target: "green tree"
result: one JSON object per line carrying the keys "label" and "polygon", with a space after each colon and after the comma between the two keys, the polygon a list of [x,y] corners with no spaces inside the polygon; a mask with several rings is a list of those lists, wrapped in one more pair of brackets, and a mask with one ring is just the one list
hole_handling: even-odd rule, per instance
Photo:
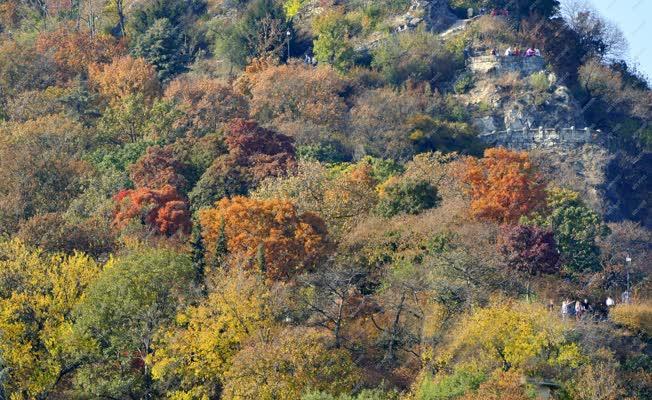
{"label": "green tree", "polygon": [[197,284],[202,285],[205,277],[206,268],[205,255],[205,248],[203,238],[201,234],[201,226],[199,222],[195,220],[193,224],[192,233],[190,244],[191,248],[191,256],[194,272],[195,270],[195,280]]}
{"label": "green tree", "polygon": [[422,180],[416,181],[407,180],[402,180],[395,178],[391,178],[387,182],[380,187],[380,191],[379,202],[376,208],[379,213],[386,217],[391,217],[401,213],[414,214],[418,214],[423,211],[437,206],[441,199],[438,195],[437,188],[427,181]]}
{"label": "green tree", "polygon": [[234,64],[241,67],[246,66],[251,59],[265,56],[280,57],[284,49],[284,45],[288,39],[285,33],[293,28],[286,18],[285,12],[280,2],[275,0],[252,0],[248,5],[241,17],[232,24],[218,29],[216,46],[218,54],[223,54]]}
{"label": "green tree", "polygon": [[99,277],[88,289],[86,297],[76,310],[75,332],[81,343],[87,343],[88,361],[80,371],[76,380],[82,392],[89,396],[111,398],[147,398],[155,395],[150,368],[145,361],[151,356],[154,336],[159,327],[170,321],[184,297],[188,297],[194,275],[191,260],[189,256],[162,249],[146,249],[117,259],[103,270]]}
{"label": "green tree", "polygon": [[134,56],[141,57],[156,68],[159,79],[164,82],[169,80],[173,76],[185,70],[185,64],[189,61],[188,56],[178,51],[182,44],[182,38],[178,27],[173,26],[167,18],[157,19],[142,35],[137,37],[132,51]]}
{"label": "green tree", "polygon": [[341,71],[345,71],[353,65],[354,50],[350,38],[352,32],[352,26],[350,22],[342,12],[336,11],[329,11],[316,18],[313,24],[313,30],[316,35],[313,48],[315,56],[319,62],[327,63]]}
{"label": "green tree", "polygon": [[[221,267],[225,266],[226,257],[228,256],[228,240],[226,236],[225,225],[224,219],[221,220],[220,226],[218,235],[215,244],[215,256],[212,261],[211,265],[214,270]],[[263,258],[264,256],[264,248],[263,250]]]}
{"label": "green tree", "polygon": [[566,189],[553,188],[548,191],[547,198],[548,213],[535,215],[530,221],[552,230],[562,257],[563,268],[568,272],[579,273],[590,271],[597,271],[601,270],[600,255],[600,250],[597,244],[597,240],[606,236],[609,232],[608,226],[604,225],[599,214],[588,207],[581,199],[579,193]]}

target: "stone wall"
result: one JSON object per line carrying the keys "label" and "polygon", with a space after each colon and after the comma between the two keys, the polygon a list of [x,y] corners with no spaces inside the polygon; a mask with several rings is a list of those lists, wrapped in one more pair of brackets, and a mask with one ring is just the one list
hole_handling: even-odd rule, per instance
{"label": "stone wall", "polygon": [[545,60],[541,57],[534,56],[532,57],[510,56],[503,56],[483,55],[470,57],[467,61],[467,67],[473,72],[477,74],[503,74],[509,72],[518,72],[523,76],[527,76],[545,69]]}
{"label": "stone wall", "polygon": [[481,134],[479,137],[488,145],[497,147],[498,146],[521,150],[526,150],[538,148],[560,147],[578,147],[588,144],[598,143],[605,139],[603,133],[599,130],[592,130],[588,128],[578,129],[574,127],[566,128],[525,128],[517,130],[508,129],[504,131],[495,131],[488,133]]}

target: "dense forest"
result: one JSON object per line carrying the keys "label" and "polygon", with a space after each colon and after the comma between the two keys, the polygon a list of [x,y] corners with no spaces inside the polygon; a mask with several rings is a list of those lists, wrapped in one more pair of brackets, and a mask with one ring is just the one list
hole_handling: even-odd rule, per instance
{"label": "dense forest", "polygon": [[[619,28],[580,1],[532,0],[0,0],[0,400],[54,399],[467,400],[643,400],[652,398],[652,315],[650,183],[652,136],[652,92],[647,78],[625,59],[627,44]],[[561,129],[582,122],[596,134],[588,147],[562,146],[543,151],[491,145],[481,138],[494,116],[508,122],[515,112],[531,114]],[[508,57],[518,47],[545,61],[543,71],[478,74],[469,68],[472,57]],[[605,158],[601,181],[591,168]],[[511,121],[491,129],[511,131]]]}

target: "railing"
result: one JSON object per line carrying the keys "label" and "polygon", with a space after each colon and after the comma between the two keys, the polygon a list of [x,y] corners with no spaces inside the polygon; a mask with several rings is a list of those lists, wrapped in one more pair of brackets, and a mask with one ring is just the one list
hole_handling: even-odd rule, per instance
{"label": "railing", "polygon": [[578,129],[574,127],[566,128],[529,128],[525,127],[521,129],[509,129],[502,131],[494,131],[487,133],[480,134],[479,138],[489,145],[506,147],[517,149],[528,149],[548,147],[563,146],[575,147],[592,143],[596,144],[604,141],[608,139],[600,129],[594,130],[588,128]]}

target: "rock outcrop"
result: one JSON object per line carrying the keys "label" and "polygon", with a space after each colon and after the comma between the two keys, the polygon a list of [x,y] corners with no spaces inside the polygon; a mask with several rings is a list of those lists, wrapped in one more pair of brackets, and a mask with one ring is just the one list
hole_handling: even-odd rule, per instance
{"label": "rock outcrop", "polygon": [[448,29],[456,23],[458,19],[452,12],[449,7],[447,0],[431,0],[427,1],[421,1],[421,3],[427,3],[425,9],[426,11],[424,15],[427,27],[431,31],[439,33]]}
{"label": "rock outcrop", "polygon": [[459,20],[451,11],[446,0],[413,0],[408,10],[405,14],[397,16],[393,21],[392,26],[394,31],[400,32],[406,30],[412,30],[424,23],[427,29],[436,32],[440,32],[449,28]]}

